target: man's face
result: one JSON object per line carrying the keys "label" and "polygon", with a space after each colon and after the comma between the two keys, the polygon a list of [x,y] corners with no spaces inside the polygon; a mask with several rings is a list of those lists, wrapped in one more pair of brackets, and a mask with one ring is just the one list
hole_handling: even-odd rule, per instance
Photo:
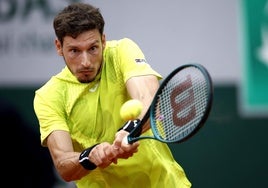
{"label": "man's face", "polygon": [[79,82],[84,83],[88,83],[94,80],[99,71],[102,64],[103,58],[103,51],[105,47],[106,42],[105,35],[101,36],[98,30],[94,29],[95,30],[90,30],[83,33],[77,36],[77,38],[73,38],[70,36],[65,36],[63,42],[63,47],[58,40],[54,41],[59,55],[63,56],[64,59],[67,66],[72,73],[78,80]]}

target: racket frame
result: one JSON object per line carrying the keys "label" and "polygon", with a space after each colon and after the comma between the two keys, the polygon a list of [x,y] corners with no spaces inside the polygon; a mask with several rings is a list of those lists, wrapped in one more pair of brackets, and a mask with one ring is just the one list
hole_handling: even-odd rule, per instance
{"label": "racket frame", "polygon": [[[209,73],[205,67],[203,65],[195,63],[191,63],[189,64],[185,64],[174,69],[161,83],[153,99],[151,104],[146,113],[140,122],[136,127],[136,128],[132,130],[126,138],[127,139],[126,141],[130,144],[142,139],[153,139],[166,143],[179,143],[183,142],[187,140],[199,131],[200,128],[203,127],[208,118],[209,114],[211,110],[214,92],[213,86],[212,79]],[[163,139],[157,134],[158,132],[154,123],[151,119],[155,118],[154,113],[155,107],[158,100],[159,95],[163,92],[163,89],[172,77],[178,72],[183,69],[188,67],[195,67],[200,70],[205,78],[208,82],[208,97],[208,101],[206,107],[205,113],[202,117],[199,123],[194,129],[191,133],[179,140],[174,141],[172,140],[167,140]],[[138,129],[138,127],[142,126],[147,122],[150,117],[150,125],[150,126],[153,133],[153,136],[139,136],[137,137],[135,136]]]}

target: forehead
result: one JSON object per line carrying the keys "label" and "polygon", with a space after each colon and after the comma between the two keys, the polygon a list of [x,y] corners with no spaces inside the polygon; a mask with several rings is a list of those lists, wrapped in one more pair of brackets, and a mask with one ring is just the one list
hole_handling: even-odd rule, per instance
{"label": "forehead", "polygon": [[64,46],[68,47],[72,47],[77,46],[75,47],[83,46],[87,45],[86,46],[95,44],[101,42],[101,38],[100,34],[98,30],[94,29],[95,30],[90,30],[82,33],[80,34],[75,38],[74,38],[71,36],[65,36],[63,42]]}

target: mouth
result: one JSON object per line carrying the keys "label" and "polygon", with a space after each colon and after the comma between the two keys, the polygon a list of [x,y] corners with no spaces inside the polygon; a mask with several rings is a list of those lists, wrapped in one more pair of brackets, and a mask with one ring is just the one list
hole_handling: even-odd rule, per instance
{"label": "mouth", "polygon": [[94,71],[93,69],[89,70],[88,69],[86,70],[82,70],[78,71],[76,76],[78,80],[82,83],[88,83],[92,81],[93,79],[94,81],[95,76],[96,76]]}
{"label": "mouth", "polygon": [[90,74],[94,73],[94,69],[82,69],[84,70],[80,70],[79,73],[84,74]]}

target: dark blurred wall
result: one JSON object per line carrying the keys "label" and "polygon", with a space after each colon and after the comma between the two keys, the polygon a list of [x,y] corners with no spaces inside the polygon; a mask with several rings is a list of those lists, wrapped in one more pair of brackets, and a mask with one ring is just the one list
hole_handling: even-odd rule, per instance
{"label": "dark blurred wall", "polygon": [[19,89],[9,91],[4,89],[0,93],[0,108],[1,130],[2,133],[1,138],[1,147],[2,155],[1,159],[3,163],[1,168],[2,174],[1,178],[3,183],[10,179],[14,180],[7,183],[10,187],[33,188],[52,188],[56,183],[57,178],[56,178],[49,153],[47,148],[41,147],[38,129],[35,118],[32,113],[32,108],[31,103],[32,99],[31,90],[28,91],[29,97],[25,97],[26,92]]}

